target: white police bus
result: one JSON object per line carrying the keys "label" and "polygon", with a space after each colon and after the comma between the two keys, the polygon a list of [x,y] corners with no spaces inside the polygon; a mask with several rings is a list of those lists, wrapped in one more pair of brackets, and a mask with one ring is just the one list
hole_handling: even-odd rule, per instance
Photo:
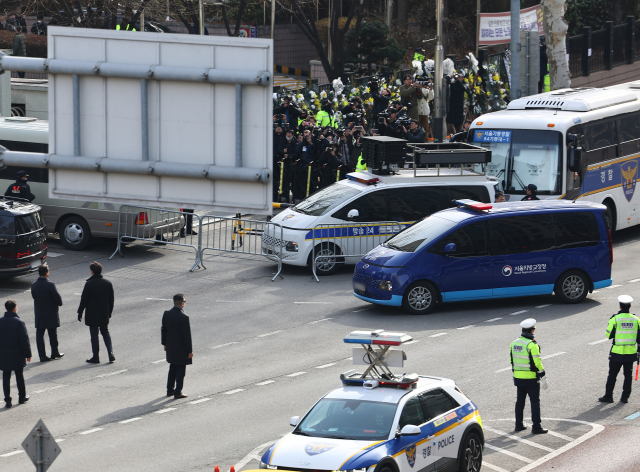
{"label": "white police bus", "polygon": [[512,101],[505,110],[480,116],[472,123],[470,143],[492,149],[492,161],[487,167],[487,174],[499,178],[509,201],[522,200],[530,183],[536,185],[538,198],[579,199],[605,204],[607,208],[605,216],[611,230],[621,229],[640,223],[640,215],[637,210],[638,196],[634,200],[640,156],[640,81],[604,88],[585,88],[567,89],[526,97]]}

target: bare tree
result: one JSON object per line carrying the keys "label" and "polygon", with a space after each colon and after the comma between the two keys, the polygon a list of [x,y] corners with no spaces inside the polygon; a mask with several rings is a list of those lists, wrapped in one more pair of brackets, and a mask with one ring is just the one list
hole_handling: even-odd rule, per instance
{"label": "bare tree", "polygon": [[564,14],[566,10],[566,0],[543,0],[542,4],[543,8],[543,23],[548,54],[549,70],[551,90],[555,90],[563,88],[567,88],[571,86],[569,67],[566,51],[566,37],[568,29],[568,24],[564,18]]}

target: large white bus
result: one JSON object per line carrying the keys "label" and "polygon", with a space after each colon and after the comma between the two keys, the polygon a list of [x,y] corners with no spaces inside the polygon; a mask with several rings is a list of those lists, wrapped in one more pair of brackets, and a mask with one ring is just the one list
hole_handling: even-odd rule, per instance
{"label": "large white bus", "polygon": [[[27,171],[30,188],[35,197],[34,203],[42,207],[42,215],[49,233],[58,233],[62,243],[67,249],[82,250],[88,246],[93,236],[102,237],[117,237],[119,212],[121,205],[117,204],[77,200],[49,199],[49,169],[20,166],[6,166],[0,170],[0,189],[1,195],[15,181],[17,171],[23,170]],[[11,151],[48,153],[49,125],[47,121],[30,118],[0,118],[0,144]],[[180,221],[175,218],[169,220],[150,222],[148,216],[142,215],[137,233],[147,235],[159,235],[166,232],[180,229]]]}
{"label": "large white bus", "polygon": [[491,149],[492,159],[486,174],[499,178],[508,201],[522,200],[530,183],[536,185],[539,198],[586,200],[607,205],[606,217],[611,230],[621,229],[640,223],[640,216],[637,209],[638,196],[634,200],[640,156],[640,81],[604,88],[587,88],[565,89],[518,99],[510,102],[506,110],[479,116],[471,125],[470,143]]}

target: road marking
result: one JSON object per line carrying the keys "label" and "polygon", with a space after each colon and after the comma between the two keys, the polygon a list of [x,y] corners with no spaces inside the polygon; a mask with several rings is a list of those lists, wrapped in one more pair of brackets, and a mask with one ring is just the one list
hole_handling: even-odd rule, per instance
{"label": "road marking", "polygon": [[607,338],[603,339],[589,343],[587,344],[592,345],[594,345],[599,344],[604,342],[609,341],[609,339],[605,339]]}
{"label": "road marking", "polygon": [[213,398],[202,398],[197,400],[189,402],[191,404],[197,404],[205,402],[210,400]]}
{"label": "road marking", "polygon": [[637,412],[629,416],[624,418],[626,420],[632,420],[637,418],[640,417],[640,412]]}
{"label": "road marking", "polygon": [[503,372],[509,370],[513,369],[511,368],[513,367],[509,367],[495,371],[495,373],[498,373]]}
{"label": "road marking", "polygon": [[278,439],[275,439],[260,445],[255,448],[244,457],[237,463],[235,464],[234,469],[237,470],[241,469],[248,463],[253,459],[260,461],[261,457],[257,455],[264,449],[274,444]]}
{"label": "road marking", "polygon": [[307,324],[314,324],[325,321],[333,319],[329,317],[329,318],[320,319],[320,320],[313,321]]}
{"label": "road marking", "polygon": [[[336,365],[336,363],[331,363],[327,364],[315,367],[318,369],[322,369],[330,367]],[[408,343],[403,343],[406,344]]]}
{"label": "road marking", "polygon": [[483,461],[482,464],[482,466],[488,468],[497,472],[509,472],[505,469],[503,469],[494,465],[490,464],[485,461]]}
{"label": "road marking", "polygon": [[294,304],[329,304],[329,302],[294,302]]}
{"label": "road marking", "polygon": [[289,374],[286,376],[290,377],[294,377],[299,376],[307,373],[305,372],[297,372],[295,373]]}
{"label": "road marking", "polygon": [[276,331],[262,334],[257,336],[257,338],[260,338],[269,336],[277,334],[283,332],[283,330],[278,330]]}
{"label": "road marking", "polygon": [[444,332],[440,333],[428,336],[432,338],[442,336],[447,334],[449,333]]}
{"label": "road marking", "polygon": [[11,456],[25,452],[24,450],[15,450],[17,451],[12,451],[12,452],[1,455],[0,456],[1,457],[7,457]]}
{"label": "road marking", "polygon": [[229,395],[230,395],[244,391],[246,389],[238,388],[240,389],[236,389],[225,392],[222,394]]}
{"label": "road marking", "polygon": [[554,357],[564,354],[566,354],[566,352],[558,352],[553,354],[541,357],[540,359],[543,360]]}
{"label": "road marking", "polygon": [[62,256],[65,255],[61,253],[49,252],[47,253],[47,257],[51,257],[53,258]]}
{"label": "road marking", "polygon": [[414,340],[407,342],[403,343],[403,347],[405,345],[409,345],[414,344],[419,342],[419,340]]}
{"label": "road marking", "polygon": [[351,312],[354,313],[358,313],[364,311],[366,311],[368,308],[369,307],[362,309]]}
{"label": "road marking", "polygon": [[634,280],[630,280],[627,282],[632,283],[639,282],[640,280],[640,279],[632,279]]}
{"label": "road marking", "polygon": [[548,430],[547,434],[563,439],[569,442],[573,441],[574,439],[574,438],[549,430]]}
{"label": "road marking", "polygon": [[530,446],[538,448],[548,452],[553,452],[555,449],[550,448],[517,436],[498,430],[484,424],[484,429],[516,441],[521,442]]}
{"label": "road marking", "polygon": [[492,445],[487,443],[485,443],[485,447],[492,449],[496,451],[517,459],[527,463],[529,464],[533,462],[534,461],[530,459],[512,452]]}
{"label": "road marking", "polygon": [[121,370],[97,376],[97,378],[102,378],[119,374],[126,372],[127,372],[127,369],[122,369],[124,370]]}
{"label": "road marking", "polygon": [[95,428],[90,430],[78,433],[81,435],[85,435],[93,433],[104,429],[102,428]]}
{"label": "road marking", "polygon": [[166,362],[166,359],[161,359],[156,361],[150,362],[153,364],[161,363],[162,362]]}
{"label": "road marking", "polygon": [[462,330],[474,327],[476,327],[476,325],[468,325],[466,326],[457,328],[458,330]]}
{"label": "road marking", "polygon": [[508,314],[511,316],[513,316],[525,313],[529,311],[530,310],[522,310]]}
{"label": "road marking", "polygon": [[146,298],[146,300],[161,301],[171,301],[172,299],[155,298]]}
{"label": "road marking", "polygon": [[494,318],[489,320],[485,320],[485,322],[490,322],[497,321],[503,319],[500,317],[496,317],[498,318]]}
{"label": "road marking", "polygon": [[51,387],[36,391],[32,392],[32,393],[36,394],[39,393],[43,393],[48,391],[55,390],[61,388],[69,386],[67,385],[56,385],[58,386]]}
{"label": "road marking", "polygon": [[604,288],[609,289],[611,289],[622,286],[619,284],[615,285],[612,285]]}
{"label": "road marking", "polygon": [[232,345],[240,343],[238,342],[231,342],[227,343],[211,347],[210,349],[218,349],[224,347],[226,347]]}
{"label": "road marking", "polygon": [[258,386],[262,386],[270,384],[276,382],[273,380],[268,380],[255,384]]}
{"label": "road marking", "polygon": [[593,290],[595,291],[591,292],[592,294],[599,293],[599,290]]}
{"label": "road marking", "polygon": [[74,295],[79,295],[79,296],[83,294],[79,293],[74,293]]}
{"label": "road marking", "polygon": [[137,418],[133,418],[118,422],[121,424],[125,424],[130,423],[135,421],[140,420],[143,418],[141,417],[135,417]]}
{"label": "road marking", "polygon": [[57,443],[65,441],[65,439],[63,438],[61,439],[55,439],[56,444]]}
{"label": "road marking", "polygon": [[168,408],[160,410],[159,410],[154,413],[158,414],[162,414],[171,411],[176,410],[176,408]]}
{"label": "road marking", "polygon": [[243,303],[240,301],[224,300],[215,300],[215,302],[220,303]]}
{"label": "road marking", "polygon": [[536,306],[536,308],[544,308],[552,305],[550,304],[543,304],[545,305]]}

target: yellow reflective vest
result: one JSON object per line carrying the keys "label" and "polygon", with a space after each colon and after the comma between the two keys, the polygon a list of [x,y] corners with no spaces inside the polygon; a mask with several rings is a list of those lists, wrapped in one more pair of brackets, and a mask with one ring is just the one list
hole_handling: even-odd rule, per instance
{"label": "yellow reflective vest", "polygon": [[316,124],[323,127],[330,126],[335,127],[333,128],[338,128],[338,124],[333,115],[330,115],[327,111],[322,110],[317,113],[316,118]]}
{"label": "yellow reflective vest", "polygon": [[519,379],[537,379],[537,372],[543,372],[544,368],[540,359],[540,348],[534,340],[521,336],[510,344],[510,354],[514,378]]}
{"label": "yellow reflective vest", "polygon": [[614,341],[611,352],[615,354],[629,355],[633,355],[637,353],[637,341],[640,319],[635,315],[627,313],[618,313],[610,319],[606,330],[607,338],[611,339],[611,334],[615,328]]}
{"label": "yellow reflective vest", "polygon": [[367,169],[368,168],[366,163],[363,159],[362,156],[362,152],[358,158],[358,161],[356,167],[356,172],[365,172]]}

